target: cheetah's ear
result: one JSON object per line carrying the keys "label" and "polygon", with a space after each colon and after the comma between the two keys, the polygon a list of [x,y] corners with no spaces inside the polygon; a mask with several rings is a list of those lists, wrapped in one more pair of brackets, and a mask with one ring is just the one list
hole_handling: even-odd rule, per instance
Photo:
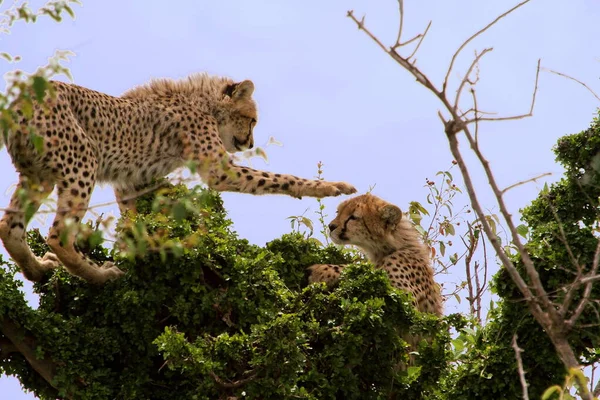
{"label": "cheetah's ear", "polygon": [[379,212],[381,217],[387,226],[390,227],[394,226],[398,224],[402,217],[402,212],[399,207],[391,204],[388,204],[380,208]]}
{"label": "cheetah's ear", "polygon": [[252,81],[248,80],[245,80],[241,82],[236,84],[230,97],[235,101],[245,99],[249,99],[252,95],[254,91],[254,85]]}

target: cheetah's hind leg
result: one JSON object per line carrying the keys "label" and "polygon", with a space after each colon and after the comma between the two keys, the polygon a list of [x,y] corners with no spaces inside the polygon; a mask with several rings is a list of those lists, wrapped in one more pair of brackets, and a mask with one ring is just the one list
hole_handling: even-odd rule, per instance
{"label": "cheetah's hind leg", "polygon": [[33,254],[26,242],[26,228],[29,221],[26,220],[26,212],[33,215],[39,208],[43,200],[48,197],[55,185],[47,182],[40,182],[21,176],[17,188],[13,194],[9,206],[0,222],[0,237],[9,255],[21,269],[23,274],[28,280],[40,281],[47,271],[58,267],[60,263],[58,257],[49,251],[42,257],[38,257]]}
{"label": "cheetah's hind leg", "polygon": [[81,168],[82,176],[86,178],[72,181],[65,179],[58,186],[58,197],[56,217],[51,228],[47,242],[54,252],[70,273],[94,284],[102,284],[109,280],[121,277],[124,273],[111,263],[107,263],[101,267],[78,250],[75,246],[77,231],[67,224],[67,220],[72,220],[78,226],[85,214],[89,203],[91,192],[94,186],[95,180],[96,163],[92,154],[87,153],[88,163]]}

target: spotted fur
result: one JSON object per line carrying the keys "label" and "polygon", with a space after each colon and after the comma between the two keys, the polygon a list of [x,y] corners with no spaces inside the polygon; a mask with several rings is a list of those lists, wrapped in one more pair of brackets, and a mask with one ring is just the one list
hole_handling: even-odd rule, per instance
{"label": "spotted fur", "polygon": [[[113,184],[121,212],[133,208],[137,190],[156,178],[163,177],[188,161],[197,163],[198,171],[204,182],[212,189],[255,194],[277,193],[298,197],[304,196],[321,197],[354,193],[354,187],[346,183],[309,180],[290,175],[277,174],[234,165],[228,153],[253,147],[253,130],[258,120],[256,104],[252,98],[254,84],[247,80],[237,83],[227,78],[198,74],[182,80],[156,80],[127,92],[120,99],[72,84],[50,82],[55,96],[47,96],[43,104],[34,104],[33,118],[27,119],[21,103],[16,102],[12,107],[18,117],[17,128],[9,132],[6,141],[7,149],[20,176],[19,185],[0,224],[0,236],[9,254],[21,268],[25,277],[35,281],[41,279],[45,272],[63,263],[69,272],[90,282],[99,284],[122,275],[121,271],[110,262],[99,267],[75,248],[75,231],[66,229],[67,220],[80,222],[86,211],[93,188],[98,181]],[[47,241],[52,251],[41,258],[34,256],[25,241],[25,210],[37,209],[41,201],[50,194],[55,186],[59,189],[57,213]],[[39,151],[31,140],[30,130],[43,139],[43,150]]]}
{"label": "spotted fur", "polygon": [[[335,219],[329,225],[332,242],[339,244],[350,244],[359,247],[376,267],[385,270],[394,286],[412,294],[415,305],[418,310],[440,316],[442,312],[442,301],[438,286],[434,280],[427,246],[421,241],[419,234],[411,223],[403,217],[401,210],[396,206],[370,194],[365,194],[346,200],[339,205]],[[318,265],[310,266],[309,282],[325,282],[330,286],[338,282],[343,265]]]}

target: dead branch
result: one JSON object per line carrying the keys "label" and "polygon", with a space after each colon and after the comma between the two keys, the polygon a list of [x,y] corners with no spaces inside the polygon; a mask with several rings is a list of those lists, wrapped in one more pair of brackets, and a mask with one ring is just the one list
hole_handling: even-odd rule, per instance
{"label": "dead branch", "polygon": [[600,395],[600,378],[594,387],[592,395],[595,397],[599,397]]}
{"label": "dead branch", "polygon": [[[503,18],[530,1],[525,0],[501,15],[466,40],[453,55],[442,85],[442,90],[438,89],[426,75],[407,58],[402,57],[393,48],[387,49],[380,40],[365,27],[364,17],[359,21],[350,10],[347,15],[356,23],[359,29],[363,31],[402,67],[408,71],[417,81],[435,95],[449,114],[449,118],[445,118],[439,110],[438,115],[442,121],[451,152],[459,167],[473,208],[490,243],[517,288],[521,293],[533,316],[546,331],[559,357],[567,369],[581,367],[567,339],[568,325],[552,302],[541,281],[532,259],[520,239],[515,225],[503,197],[504,192],[499,187],[488,161],[479,148],[478,142],[473,136],[469,128],[469,123],[475,123],[477,127],[479,121],[501,121],[521,119],[532,116],[537,93],[541,60],[538,60],[534,87],[530,109],[527,114],[496,118],[480,117],[477,112],[475,91],[472,91],[475,106],[474,119],[468,119],[458,111],[458,104],[451,104],[446,95],[448,80],[458,56],[468,43],[491,27]],[[491,187],[513,243],[517,249],[529,282],[526,282],[502,247],[485,216],[474,187],[470,172],[459,148],[458,135],[461,131],[464,134]],[[459,86],[461,92],[469,79],[468,73]],[[591,395],[580,390],[580,395],[585,399],[591,399]],[[478,63],[476,59],[470,70]]]}
{"label": "dead branch", "polygon": [[594,256],[593,263],[591,271],[587,277],[579,280],[580,283],[585,285],[583,296],[572,315],[566,323],[568,327],[573,327],[583,311],[589,302],[592,288],[594,281],[600,279],[600,276],[596,275],[599,267],[600,261],[600,242],[599,240]]}
{"label": "dead branch", "polygon": [[419,41],[413,50],[413,51],[408,57],[408,59],[411,59],[416,53],[419,49],[432,24],[432,21],[430,21],[427,26],[423,33],[416,36],[408,42],[404,43],[407,44],[413,40],[418,38],[420,39]]}
{"label": "dead branch", "polygon": [[456,51],[453,56],[450,63],[446,74],[444,80],[442,88],[442,93],[446,94],[446,90],[448,83],[448,81],[456,60],[461,51],[474,39],[496,24],[500,20],[510,14],[517,9],[529,2],[531,0],[524,0],[509,10],[505,12],[499,16],[483,28],[478,31],[466,40],[463,43]]}
{"label": "dead branch", "polygon": [[255,370],[251,370],[244,374],[249,374],[249,376],[232,382],[226,382],[212,371],[209,372],[209,374],[215,381],[220,387],[231,389],[240,387],[247,383],[256,379],[258,374]]}
{"label": "dead branch", "polygon": [[[459,105],[460,97],[463,91],[464,87],[467,83],[472,83],[469,78],[472,72],[475,67],[486,53],[491,52],[494,48],[485,48],[482,52],[477,55],[476,56],[470,65],[465,75],[461,81],[457,90],[456,95],[454,102],[454,110],[457,114]],[[480,119],[476,114],[475,119],[478,120]]]}
{"label": "dead branch", "polygon": [[512,346],[515,352],[515,356],[516,358],[519,377],[523,392],[523,400],[529,400],[528,391],[528,385],[525,378],[525,372],[523,366],[521,355],[523,351],[517,344],[517,336],[515,333],[512,340]]}
{"label": "dead branch", "polygon": [[548,172],[541,174],[534,177],[526,180],[520,181],[507,187],[500,192],[504,194],[508,191],[516,187],[532,182],[536,182],[537,180],[547,176],[551,176],[552,174],[551,172]]}
{"label": "dead branch", "polygon": [[[478,309],[476,306],[476,300],[475,293],[478,288],[474,289],[473,284],[471,273],[471,265],[472,257],[474,256],[478,241],[475,236],[472,227],[469,223],[468,230],[469,240],[468,244],[463,238],[461,238],[464,244],[467,248],[467,253],[465,259],[466,278],[468,289],[469,297],[468,297],[471,315],[475,315],[478,314]],[[475,262],[474,270],[474,274],[477,275],[477,262]],[[478,323],[481,323],[479,316],[477,316]]]}
{"label": "dead branch", "polygon": [[533,112],[535,105],[536,97],[538,89],[539,74],[541,67],[541,59],[538,59],[534,89],[533,91],[531,104],[530,107],[529,112],[524,114],[505,117],[481,117],[474,119],[470,120],[466,120],[465,123],[469,124],[478,121],[504,121],[517,120],[527,118],[533,116]]}
{"label": "dead branch", "polygon": [[599,101],[600,101],[600,96],[597,95],[594,90],[591,89],[588,85],[581,81],[575,78],[563,73],[547,68],[543,67],[542,70],[549,72],[568,79],[572,80],[581,85],[585,88]]}

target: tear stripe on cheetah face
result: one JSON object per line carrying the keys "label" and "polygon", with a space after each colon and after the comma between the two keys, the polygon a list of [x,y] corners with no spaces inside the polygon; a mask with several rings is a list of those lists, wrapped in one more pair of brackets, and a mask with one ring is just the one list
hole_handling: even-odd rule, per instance
{"label": "tear stripe on cheetah face", "polygon": [[[121,211],[129,209],[138,188],[143,187],[191,161],[197,163],[200,176],[209,187],[217,190],[257,194],[284,194],[296,197],[323,197],[355,193],[354,187],[346,183],[309,180],[294,176],[260,171],[235,165],[228,153],[253,147],[253,130],[258,118],[256,104],[252,98],[254,84],[247,80],[237,83],[228,78],[197,74],[182,80],[156,80],[128,91],[120,98],[111,96],[75,85],[51,81],[54,96],[46,96],[43,105],[34,104],[32,118],[27,119],[18,102],[10,106],[17,116],[17,128],[10,131],[6,139],[6,147],[20,176],[19,185],[0,224],[0,236],[8,252],[29,279],[38,281],[47,270],[57,267],[60,261],[73,274],[93,283],[100,284],[123,275],[112,263],[100,267],[75,249],[74,232],[64,232],[68,218],[79,224],[85,214],[95,182],[113,183]],[[31,210],[19,197],[24,190],[30,198],[36,196],[35,207],[56,187],[58,187],[58,211],[47,241],[53,252],[41,258],[35,257],[25,242],[25,209]],[[31,142],[30,127],[42,141],[42,152]]]}
{"label": "tear stripe on cheetah face", "polygon": [[[419,310],[440,316],[442,312],[442,301],[438,286],[434,280],[427,246],[423,244],[419,234],[411,223],[403,217],[401,210],[396,206],[370,194],[365,194],[346,200],[339,205],[336,217],[329,225],[332,241],[337,244],[352,244],[360,248],[375,266],[386,271],[393,285],[412,294],[415,305]],[[312,265],[310,269],[309,282],[325,282],[332,286],[338,280],[343,266],[333,265]]]}

